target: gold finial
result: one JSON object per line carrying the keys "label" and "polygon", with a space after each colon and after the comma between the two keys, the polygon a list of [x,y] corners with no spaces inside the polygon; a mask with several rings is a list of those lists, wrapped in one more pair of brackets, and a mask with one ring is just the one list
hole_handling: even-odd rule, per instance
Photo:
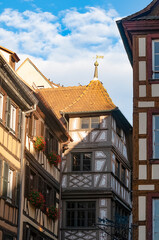
{"label": "gold finial", "polygon": [[103,60],[104,56],[100,56],[96,55],[96,62],[94,64],[95,68],[94,75],[94,79],[92,80],[98,80],[98,68],[97,68],[99,65],[97,61],[98,58],[102,58]]}

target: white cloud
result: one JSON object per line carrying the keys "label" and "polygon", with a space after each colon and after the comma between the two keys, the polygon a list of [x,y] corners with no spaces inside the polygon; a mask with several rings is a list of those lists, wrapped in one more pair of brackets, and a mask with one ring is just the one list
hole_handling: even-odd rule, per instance
{"label": "white cloud", "polygon": [[130,64],[129,64],[115,22],[119,16],[117,12],[113,9],[106,11],[102,9],[88,6],[83,14],[76,9],[72,9],[61,12],[58,16],[54,16],[51,12],[29,11],[20,12],[17,10],[5,9],[0,16],[0,31],[1,45],[14,51],[20,56],[23,61],[26,57],[30,57],[37,66],[43,73],[47,77],[55,82],[65,86],[82,84],[83,85],[88,84],[90,80],[92,80],[94,71],[93,58],[97,55],[104,55],[104,60],[99,60],[99,77],[106,89],[117,106],[124,109],[124,111],[130,120],[131,109],[130,109],[132,97],[132,81]]}

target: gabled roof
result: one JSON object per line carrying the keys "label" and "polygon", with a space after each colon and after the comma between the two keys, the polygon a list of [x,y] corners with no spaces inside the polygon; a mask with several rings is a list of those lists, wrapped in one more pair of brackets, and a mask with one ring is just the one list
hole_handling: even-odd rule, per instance
{"label": "gabled roof", "polygon": [[132,40],[131,36],[128,31],[127,27],[123,27],[126,22],[132,22],[139,21],[136,23],[136,27],[138,25],[139,27],[139,22],[142,21],[155,20],[159,20],[159,0],[153,0],[149,5],[142,10],[129,16],[117,21],[117,25],[119,29],[120,34],[123,41],[124,45],[126,51],[131,64],[132,65],[133,65],[133,61],[132,48],[131,43],[132,45]]}
{"label": "gabled roof", "polygon": [[19,62],[20,59],[19,59],[18,55],[14,52],[2,46],[0,46],[0,50],[1,50],[8,53],[12,55],[12,56],[15,61],[15,62]]}
{"label": "gabled roof", "polygon": [[92,80],[87,86],[65,87],[61,87],[54,89],[41,89],[37,90],[40,95],[48,102],[50,106],[54,111],[58,118],[62,118],[60,112],[71,114],[77,113],[81,114],[82,113],[110,111],[115,109],[116,107],[109,96],[109,95],[99,80]]}
{"label": "gabled roof", "polygon": [[59,86],[53,83],[42,74],[41,72],[29,58],[28,58],[26,59],[25,59],[23,63],[17,68],[16,72],[18,73],[20,71],[18,70],[24,67],[22,66],[26,66],[24,65],[28,62],[31,64],[32,68],[36,70],[41,76],[44,80],[45,78],[45,81],[51,86],[49,87],[54,87],[52,86],[57,87]]}

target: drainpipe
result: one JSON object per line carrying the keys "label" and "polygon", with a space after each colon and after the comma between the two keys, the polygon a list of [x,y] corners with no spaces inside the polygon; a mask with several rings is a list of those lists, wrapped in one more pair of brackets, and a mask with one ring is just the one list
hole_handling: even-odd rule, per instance
{"label": "drainpipe", "polygon": [[62,114],[65,121],[66,122],[67,130],[68,132],[68,122],[65,116],[65,112],[60,111],[61,115]]}
{"label": "drainpipe", "polygon": [[25,128],[26,118],[26,114],[32,113],[32,112],[36,111],[36,105],[35,103],[33,109],[27,110],[29,111],[22,112],[22,128],[21,145],[21,152],[20,161],[21,165],[20,176],[20,188],[19,205],[18,223],[17,238],[17,240],[22,240],[22,229],[23,221],[22,217],[23,209],[23,203],[25,203],[21,201],[23,201],[24,191],[24,183],[25,173],[24,175],[25,167],[24,153],[25,145],[24,147],[25,141]]}

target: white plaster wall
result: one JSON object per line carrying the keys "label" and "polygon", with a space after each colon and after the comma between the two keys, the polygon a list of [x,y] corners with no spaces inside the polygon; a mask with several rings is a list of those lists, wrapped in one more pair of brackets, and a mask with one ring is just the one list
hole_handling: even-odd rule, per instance
{"label": "white plaster wall", "polygon": [[80,128],[80,118],[70,118],[69,121],[69,130],[75,130]]}
{"label": "white plaster wall", "polygon": [[146,79],[146,61],[139,61],[139,81],[145,81]]}
{"label": "white plaster wall", "polygon": [[144,137],[143,139],[139,139],[139,160],[147,160],[147,141]]}
{"label": "white plaster wall", "polygon": [[139,38],[139,56],[141,57],[145,57],[146,55],[146,38],[145,37],[143,38]]}
{"label": "white plaster wall", "polygon": [[147,132],[147,113],[139,113],[139,134],[146,134]]}
{"label": "white plaster wall", "polygon": [[159,164],[153,164],[152,167],[152,179],[159,179]]}
{"label": "white plaster wall", "polygon": [[138,107],[154,107],[155,105],[154,101],[139,101],[138,103]]}
{"label": "white plaster wall", "polygon": [[10,54],[0,49],[0,53],[4,56],[8,63],[9,63],[9,58]]}
{"label": "white plaster wall", "polygon": [[142,240],[146,240],[146,226],[139,226],[138,230],[138,234],[139,238],[137,239]]}
{"label": "white plaster wall", "polygon": [[139,179],[147,179],[147,165],[139,165]]}
{"label": "white plaster wall", "polygon": [[138,185],[138,190],[144,190],[142,191],[150,190],[150,191],[155,189],[155,186],[153,185]]}
{"label": "white plaster wall", "polygon": [[151,91],[152,97],[159,97],[159,84],[151,84]]}
{"label": "white plaster wall", "polygon": [[139,196],[138,199],[138,215],[139,221],[145,221],[146,219],[146,197],[144,196]]}
{"label": "white plaster wall", "polygon": [[44,86],[44,88],[51,88],[50,84],[47,81],[40,73],[41,72],[38,72],[30,62],[31,61],[27,61],[17,70],[17,74],[27,83],[31,86],[33,86],[33,82],[34,82],[36,86]]}
{"label": "white plaster wall", "polygon": [[140,85],[139,88],[139,97],[146,97],[146,85]]}

